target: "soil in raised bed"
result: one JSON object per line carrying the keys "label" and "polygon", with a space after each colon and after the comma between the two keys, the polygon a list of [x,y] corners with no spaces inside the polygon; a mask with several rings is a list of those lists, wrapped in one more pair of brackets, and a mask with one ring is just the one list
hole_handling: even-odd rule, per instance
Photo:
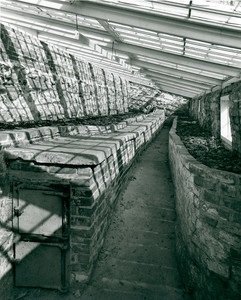
{"label": "soil in raised bed", "polygon": [[13,123],[0,122],[0,130],[10,130],[14,129],[33,128],[47,126],[71,125],[87,125],[104,126],[118,123],[125,120],[125,119],[135,117],[144,113],[135,113],[129,112],[129,113],[114,115],[104,116],[100,116],[86,117],[73,119],[55,120],[46,120],[34,122],[19,122],[15,124]]}
{"label": "soil in raised bed", "polygon": [[180,137],[190,154],[200,162],[209,167],[231,172],[241,174],[241,159],[236,152],[231,151],[225,148],[221,140],[212,136],[210,131],[204,129],[193,119],[189,116],[179,116],[177,124],[177,133]]}

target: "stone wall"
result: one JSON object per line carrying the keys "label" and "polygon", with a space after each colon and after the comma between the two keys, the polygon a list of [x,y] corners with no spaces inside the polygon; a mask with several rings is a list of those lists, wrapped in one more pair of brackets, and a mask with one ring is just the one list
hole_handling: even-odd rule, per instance
{"label": "stone wall", "polygon": [[128,112],[129,100],[128,94],[130,89],[129,83],[124,76],[119,76],[102,69],[86,61],[80,59],[64,51],[53,45],[41,42],[34,36],[29,35],[5,25],[0,25],[1,32],[0,47],[0,123],[32,123],[47,120],[55,120],[79,118],[91,116],[115,114]]}
{"label": "stone wall", "polygon": [[158,91],[158,89],[154,87],[153,88],[144,86],[140,86],[132,83],[129,95],[130,95],[130,105],[129,107],[130,111],[140,111],[145,112],[156,106],[157,105],[153,105],[154,99],[160,95],[160,91]]}
{"label": "stone wall", "polygon": [[200,163],[189,154],[181,140],[176,133],[176,120],[175,120],[169,136],[169,152],[170,164],[176,192],[177,228],[177,255],[179,262],[180,270],[184,283],[191,293],[194,299],[216,300],[240,299],[241,295],[241,180],[241,176],[233,173],[212,169]]}
{"label": "stone wall", "polygon": [[10,299],[11,296],[11,292],[13,284],[13,272],[12,268],[13,256],[13,238],[14,236],[12,230],[12,226],[11,222],[12,218],[12,203],[11,199],[7,196],[9,193],[9,187],[7,177],[7,169],[3,153],[1,151],[0,156],[0,285],[1,297],[4,299]]}
{"label": "stone wall", "polygon": [[[5,177],[2,187],[7,189],[2,193],[1,203],[11,203],[15,197],[11,195],[11,187],[21,185],[31,190],[33,186],[37,187],[28,198],[21,198],[25,203],[25,208],[34,204],[33,200],[38,189],[49,192],[54,186],[54,194],[60,194],[65,191],[70,212],[69,227],[69,238],[68,243],[69,253],[67,257],[67,275],[66,286],[79,285],[89,279],[95,262],[104,241],[105,234],[109,224],[114,204],[120,192],[127,171],[138,154],[155,135],[162,126],[165,116],[163,111],[158,110],[151,114],[127,119],[115,125],[107,126],[71,126],[47,127],[7,131],[0,135],[2,148],[4,148],[4,157],[3,161]],[[8,236],[8,250],[12,250],[13,240],[16,249],[21,238],[21,234],[17,231],[13,233],[11,229],[7,230],[6,222],[2,218],[2,222],[5,227],[5,234],[11,234],[11,240]],[[4,263],[1,269],[11,278],[12,272]],[[11,267],[16,257],[11,252],[8,267]],[[24,232],[25,236],[31,236],[31,232]],[[53,237],[49,236],[49,243]],[[13,285],[10,279],[9,286]],[[27,270],[31,275],[31,269]],[[42,266],[45,261],[41,261]]]}
{"label": "stone wall", "polygon": [[138,111],[147,112],[151,111],[155,108],[160,109],[165,109],[165,116],[170,115],[174,113],[179,109],[188,103],[188,100],[180,96],[178,96],[167,93],[162,92],[155,87],[151,87],[141,86],[137,84],[131,83],[129,96],[129,104],[130,102],[129,109],[131,111]]}
{"label": "stone wall", "polygon": [[241,154],[241,97],[241,81],[231,84],[223,89],[191,99],[189,103],[189,109],[190,113],[194,118],[198,120],[201,126],[207,129],[211,130],[212,134],[216,137],[220,137],[220,98],[227,95],[229,96],[230,104],[230,115],[232,138],[232,149],[239,152]]}
{"label": "stone wall", "polygon": [[[108,226],[111,208],[116,199],[122,185],[125,173],[138,152],[151,138],[164,121],[164,113],[159,111],[156,115],[142,116],[128,119],[115,125],[103,126],[66,126],[46,127],[12,130],[1,130],[0,135],[0,220],[1,224],[0,235],[0,291],[4,299],[10,299],[13,285],[13,267],[16,261],[16,250],[18,246],[18,240],[22,237],[12,228],[13,212],[13,189],[14,182],[24,181],[26,186],[35,184],[39,188],[51,190],[53,186],[60,186],[64,189],[71,190],[69,196],[71,215],[70,250],[68,267],[70,284],[78,283],[89,278],[95,260],[103,243],[105,233]],[[128,112],[130,103],[133,100],[130,95],[130,84],[124,77],[100,68],[89,62],[76,57],[52,45],[40,41],[34,36],[30,35],[6,25],[0,25],[1,32],[0,47],[0,124],[4,129],[7,123],[13,126],[27,124],[39,125],[48,124],[52,121],[78,119],[87,117],[120,114]],[[52,153],[42,150],[50,147],[46,143],[52,143],[53,148],[59,147],[60,151]],[[69,148],[74,143],[73,148],[62,154],[65,138]],[[146,94],[145,101],[154,96]],[[78,151],[78,155],[70,154],[70,152]],[[37,143],[45,143],[40,146],[33,146]],[[58,138],[64,143],[58,145]],[[40,152],[35,156],[38,147]]]}

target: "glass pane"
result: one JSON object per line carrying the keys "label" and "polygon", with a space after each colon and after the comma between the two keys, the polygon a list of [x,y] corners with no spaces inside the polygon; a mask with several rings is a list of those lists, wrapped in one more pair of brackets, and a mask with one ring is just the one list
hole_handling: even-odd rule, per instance
{"label": "glass pane", "polygon": [[172,15],[185,16],[185,18],[188,14],[188,10],[187,8],[171,6],[170,5],[155,3],[153,3],[153,8],[155,11],[159,11],[165,13],[167,13]]}
{"label": "glass pane", "polygon": [[[237,18],[238,17],[230,17],[228,21],[229,24],[241,25],[241,17]],[[241,13],[241,10],[240,11]]]}
{"label": "glass pane", "polygon": [[193,0],[192,2],[193,6],[197,5],[198,6],[206,8],[213,10],[220,11],[227,11],[231,12],[235,10],[235,8],[239,3],[239,1],[237,0],[216,1],[205,0]]}
{"label": "glass pane", "polygon": [[193,19],[210,20],[211,22],[224,23],[228,21],[229,17],[225,15],[221,15],[214,13],[203,11],[197,11],[193,9],[192,8],[192,12],[191,16]]}

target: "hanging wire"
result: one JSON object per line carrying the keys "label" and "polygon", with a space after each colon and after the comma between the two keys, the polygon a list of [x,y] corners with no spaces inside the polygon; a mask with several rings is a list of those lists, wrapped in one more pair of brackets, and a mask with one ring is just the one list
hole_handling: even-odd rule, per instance
{"label": "hanging wire", "polygon": [[78,32],[78,17],[76,13],[76,29]]}
{"label": "hanging wire", "polygon": [[112,43],[112,54],[111,52],[112,56],[112,60],[113,59],[114,51],[114,40]]}

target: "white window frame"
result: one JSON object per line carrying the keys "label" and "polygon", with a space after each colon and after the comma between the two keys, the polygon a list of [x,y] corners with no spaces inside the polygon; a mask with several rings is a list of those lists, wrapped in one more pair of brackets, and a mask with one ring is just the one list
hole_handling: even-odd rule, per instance
{"label": "white window frame", "polygon": [[229,149],[232,149],[232,138],[231,125],[229,112],[230,106],[230,102],[229,97],[227,94],[226,96],[222,96],[220,99],[220,133],[221,139],[226,147]]}

